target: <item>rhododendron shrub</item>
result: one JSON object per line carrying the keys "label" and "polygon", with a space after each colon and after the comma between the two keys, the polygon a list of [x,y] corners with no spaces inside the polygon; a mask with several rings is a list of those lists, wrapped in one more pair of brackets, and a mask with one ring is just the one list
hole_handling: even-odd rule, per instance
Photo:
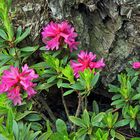
{"label": "rhododendron shrub", "polygon": [[69,48],[71,52],[72,51],[76,49],[77,49],[77,45],[80,43],[76,42],[77,33],[75,32],[74,31],[74,27],[72,27],[67,21],[63,21],[65,22],[59,23],[50,22],[47,26],[43,28],[42,35],[42,39],[43,41],[46,45],[47,50],[57,50],[61,48],[66,44]]}
{"label": "rhododendron shrub", "polygon": [[81,51],[78,55],[78,57],[77,62],[76,62],[72,60],[71,63],[71,67],[73,68],[75,77],[78,78],[79,76],[79,72],[83,72],[84,70],[88,68],[92,71],[94,69],[102,69],[105,65],[103,58],[101,60],[97,61],[96,60],[96,55],[91,52],[88,53],[87,51]]}
{"label": "rhododendron shrub", "polygon": [[7,95],[9,99],[13,101],[14,105],[20,104],[18,105],[20,105],[22,100],[21,95],[21,94],[23,91],[23,90],[27,92],[28,96],[28,100],[29,99],[34,95],[37,93],[34,89],[35,85],[37,85],[32,82],[32,80],[33,80],[37,78],[38,78],[38,76],[33,69],[29,69],[29,68],[26,63],[22,68],[22,72],[19,71],[19,68],[11,66],[10,69],[11,70],[6,70],[4,71],[2,76],[1,79],[0,89],[0,93],[4,93],[4,92],[8,93]]}
{"label": "rhododendron shrub", "polygon": [[[75,29],[68,21],[58,22],[54,22],[52,21],[42,28],[41,36],[42,40],[46,47],[45,52],[43,47],[38,50],[39,46],[22,46],[21,41],[30,34],[30,27],[22,31],[22,27],[14,28],[10,22],[9,13],[9,7],[12,1],[10,0],[1,0],[0,9],[0,18],[2,26],[0,26],[0,40],[1,44],[0,49],[0,61],[1,66],[0,71],[1,78],[0,79],[0,138],[15,140],[16,139],[28,139],[27,136],[30,140],[51,139],[56,140],[60,139],[75,140],[87,139],[91,140],[95,139],[99,140],[100,139],[106,140],[111,139],[116,139],[125,140],[124,136],[118,131],[124,129],[127,124],[127,130],[130,132],[128,125],[135,132],[140,125],[139,117],[140,119],[140,91],[139,76],[140,62],[133,62],[130,74],[120,74],[118,77],[118,85],[109,85],[109,91],[116,93],[112,98],[112,103],[109,108],[107,101],[111,101],[110,96],[105,97],[104,87],[96,92],[95,88],[98,88],[97,83],[99,80],[101,70],[106,66],[103,58],[98,60],[93,52],[84,51],[79,49],[78,46],[79,42],[76,40],[78,36]],[[100,112],[97,102],[91,100],[98,94],[102,95],[95,98],[101,105],[106,106],[100,110],[104,111],[107,107],[109,109],[105,112]],[[29,99],[37,93],[42,93],[37,95],[35,99],[30,102],[23,102],[24,98]],[[49,121],[47,121],[47,125],[44,127],[45,121],[49,119],[56,123],[56,131],[55,133],[54,124],[49,125]],[[40,54],[42,53],[44,60],[35,58],[35,62],[33,56],[39,56],[33,53]],[[59,119],[56,121],[56,116],[60,117],[63,113],[67,125],[63,121]],[[59,109],[60,112],[57,112],[57,105],[56,100],[62,105]],[[71,95],[69,101],[65,100],[65,96],[69,96],[70,94],[76,94],[76,96]],[[30,69],[26,63],[22,68],[24,62],[31,64],[33,69]],[[23,125],[22,122],[29,122],[32,121],[31,125]],[[53,96],[57,90],[57,99],[52,100],[55,96]],[[54,108],[55,114],[49,107],[50,104]],[[49,96],[53,97],[51,101],[45,99]],[[74,55],[78,56],[77,60],[73,60]],[[37,86],[33,81],[35,78],[38,84]],[[104,97],[109,98],[105,103],[104,101]],[[78,50],[78,55],[73,51]],[[67,126],[69,127],[69,132],[67,132]],[[59,96],[61,96],[62,104],[61,103]],[[65,117],[63,111],[63,107],[65,111]],[[47,132],[43,129],[47,127]],[[38,74],[34,73],[36,69]],[[16,104],[21,106],[12,106]],[[90,95],[94,93],[94,97]],[[104,104],[102,104],[102,96]],[[54,129],[51,130],[51,125]],[[19,42],[21,46],[17,45]],[[10,100],[14,103],[12,105]],[[54,94],[51,93],[55,90]],[[103,84],[99,84],[100,87]],[[24,130],[28,130],[25,133]]]}

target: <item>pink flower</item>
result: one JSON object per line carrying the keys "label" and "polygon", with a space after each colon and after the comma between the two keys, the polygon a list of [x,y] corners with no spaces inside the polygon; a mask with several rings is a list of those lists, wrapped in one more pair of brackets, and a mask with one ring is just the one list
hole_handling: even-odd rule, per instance
{"label": "pink flower", "polygon": [[77,38],[77,34],[78,33],[74,32],[74,28],[69,24],[67,23],[69,22],[65,21],[61,23],[58,23],[50,22],[47,26],[43,28],[42,35],[42,39],[43,41],[46,45],[47,50],[57,50],[62,46],[65,44],[67,44],[70,49],[71,52],[73,49],[77,49],[77,46],[79,43],[75,41],[76,36]]}
{"label": "pink flower", "polygon": [[97,68],[95,69],[100,69],[104,67],[105,66],[105,62],[104,64],[103,59],[99,60],[100,61],[95,61],[96,59],[96,55],[91,52],[88,53],[88,52],[81,51],[78,55],[78,60],[77,60],[78,62],[71,61],[70,64],[71,62],[71,67],[73,68],[75,77],[78,78],[79,76],[79,71],[83,71],[82,72],[86,69],[89,68],[91,70]]}
{"label": "pink flower", "polygon": [[140,62],[134,62],[132,65],[133,68],[135,69],[139,69],[140,67]]}
{"label": "pink flower", "polygon": [[13,101],[14,105],[21,104],[21,101],[22,99],[20,95],[23,89],[24,90],[27,92],[28,96],[28,98],[31,98],[35,93],[36,95],[36,91],[32,88],[36,85],[32,83],[32,80],[38,78],[38,76],[33,69],[29,69],[29,68],[26,63],[22,68],[22,72],[21,73],[17,67],[10,66],[10,70],[6,70],[3,72],[3,76],[1,77],[0,92],[1,93],[5,92],[9,93],[7,95],[9,99]]}

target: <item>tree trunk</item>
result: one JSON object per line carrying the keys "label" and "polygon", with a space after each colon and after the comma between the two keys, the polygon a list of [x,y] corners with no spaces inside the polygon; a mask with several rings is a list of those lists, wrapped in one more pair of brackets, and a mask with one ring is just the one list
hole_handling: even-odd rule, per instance
{"label": "tree trunk", "polygon": [[58,21],[67,20],[72,23],[75,27],[79,35],[78,40],[82,41],[79,47],[81,49],[88,50],[92,51],[98,55],[98,57],[104,57],[106,62],[106,67],[102,77],[102,81],[105,85],[113,81],[118,73],[125,69],[127,65],[129,60],[133,60],[135,58],[140,59],[140,13],[139,8],[140,4],[139,0],[47,0],[15,0],[13,3],[13,8],[15,8],[16,13],[13,22],[15,26],[23,25],[23,27],[32,26],[32,31],[31,35],[30,40],[33,44],[37,44],[41,42],[40,35],[41,28],[51,20]]}

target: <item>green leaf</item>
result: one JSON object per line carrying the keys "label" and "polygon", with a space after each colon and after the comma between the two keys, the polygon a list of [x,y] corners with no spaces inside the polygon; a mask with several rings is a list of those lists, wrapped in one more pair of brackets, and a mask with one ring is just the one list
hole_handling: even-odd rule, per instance
{"label": "green leaf", "polygon": [[117,122],[119,114],[117,113],[119,112],[115,112],[113,116],[113,125]]}
{"label": "green leaf", "polygon": [[116,108],[123,108],[125,104],[126,105],[127,104],[122,103],[117,105],[116,104]]}
{"label": "green leaf", "polygon": [[135,76],[131,81],[131,86],[133,86],[136,82],[138,78],[138,76]]}
{"label": "green leaf", "polygon": [[13,42],[16,44],[17,44],[27,37],[30,33],[31,29],[30,31],[30,28],[27,28],[25,31],[20,37],[16,38],[17,39]]}
{"label": "green leaf", "polygon": [[22,33],[22,27],[20,25],[17,29],[16,38],[20,37]]}
{"label": "green leaf", "polygon": [[0,119],[0,125],[2,125],[4,121],[4,116],[1,116]]}
{"label": "green leaf", "polygon": [[135,128],[135,120],[131,120],[130,122],[130,126],[131,130],[133,128]]}
{"label": "green leaf", "polygon": [[0,67],[4,65],[11,60],[11,58],[8,58],[4,59],[4,60],[0,62]]}
{"label": "green leaf", "polygon": [[132,100],[139,100],[140,98],[140,93],[135,95],[132,97]]}
{"label": "green leaf", "polygon": [[63,140],[64,136],[64,135],[61,134],[56,132],[57,133],[53,133],[53,136],[52,134],[49,140]]}
{"label": "green leaf", "polygon": [[46,132],[42,134],[38,139],[39,140],[48,140],[48,139],[51,135],[53,133]]}
{"label": "green leaf", "polygon": [[63,82],[60,86],[64,88],[71,88],[70,84],[64,83]]}
{"label": "green leaf", "polygon": [[46,68],[46,62],[41,62],[36,64],[35,64],[30,67],[36,69],[38,68],[41,69]]}
{"label": "green leaf", "polygon": [[130,120],[124,119],[122,120],[117,122],[114,126],[114,127],[119,128],[117,127],[122,127],[128,124],[129,124]]}
{"label": "green leaf", "polygon": [[116,100],[122,97],[121,96],[120,94],[116,94],[118,95],[114,95],[112,98],[112,100]]}
{"label": "green leaf", "polygon": [[99,76],[100,76],[99,72],[95,74],[91,82],[91,86],[94,87],[98,81],[99,80]]}
{"label": "green leaf", "polygon": [[18,140],[19,134],[19,128],[17,123],[14,119],[13,124],[13,132],[16,140]]}
{"label": "green leaf", "polygon": [[47,81],[47,83],[51,83],[55,81],[57,77],[58,76],[54,76],[50,77]]}
{"label": "green leaf", "polygon": [[69,57],[70,56],[65,55],[65,56],[62,60],[62,64],[65,65],[69,62],[67,62]]}
{"label": "green leaf", "polygon": [[74,90],[69,90],[65,92],[64,92],[63,96],[66,96],[74,92]]}
{"label": "green leaf", "polygon": [[26,111],[23,113],[18,113],[16,117],[16,121],[18,121],[22,119],[28,115],[32,113],[38,113],[35,111]]}
{"label": "green leaf", "polygon": [[131,93],[132,89],[131,87],[133,86],[131,85],[130,81],[127,81],[127,85],[128,93]]}
{"label": "green leaf", "polygon": [[[29,135],[31,135],[29,139],[29,140],[33,140],[37,139],[37,137],[41,132],[42,131],[39,131],[35,132]],[[26,137],[25,139],[27,139]]]}
{"label": "green leaf", "polygon": [[61,133],[63,135],[68,136],[67,129],[66,125],[64,121],[60,119],[57,119],[56,124],[56,126],[57,132]]}
{"label": "green leaf", "polygon": [[85,123],[88,128],[90,124],[90,120],[89,113],[86,111],[88,110],[84,110],[82,117],[83,122]]}
{"label": "green leaf", "polygon": [[50,76],[51,75],[56,75],[57,74],[54,70],[50,69],[48,69],[44,71],[46,74]]}
{"label": "green leaf", "polygon": [[1,134],[0,135],[0,140],[7,140],[9,139],[5,138],[6,137]]}
{"label": "green leaf", "polygon": [[59,65],[60,63],[59,59],[56,58],[48,54],[45,54],[43,55],[47,64],[47,66],[56,71],[59,72],[60,66]]}
{"label": "green leaf", "polygon": [[72,116],[69,117],[70,121],[71,121],[78,126],[83,127],[87,128],[86,127],[86,126],[83,121],[79,118]]}
{"label": "green leaf", "polygon": [[114,105],[118,105],[124,102],[124,100],[123,99],[119,99],[119,100],[114,101],[110,104],[113,106]]}
{"label": "green leaf", "polygon": [[[57,83],[57,87],[60,88],[62,84],[63,80],[62,82],[62,79],[59,79]],[[64,94],[63,96],[65,96]]]}
{"label": "green leaf", "polygon": [[39,140],[48,140],[48,137],[49,139],[52,134],[52,131],[50,127],[50,125],[48,119],[46,123],[47,125],[47,132],[43,133],[38,139]]}
{"label": "green leaf", "polygon": [[4,41],[1,37],[0,40],[0,48],[8,47],[7,46],[5,43],[5,39]]}
{"label": "green leaf", "polygon": [[67,65],[62,71],[63,74],[67,79],[70,83],[74,83],[75,81],[74,80],[74,76],[73,69],[69,66],[71,65]]}
{"label": "green leaf", "polygon": [[39,90],[46,90],[46,91],[56,83],[47,84],[49,83],[42,83],[44,84],[37,85],[36,89]]}
{"label": "green leaf", "polygon": [[124,136],[121,134],[117,132],[115,132],[115,137],[119,140],[126,140]]}
{"label": "green leaf", "polygon": [[1,53],[0,56],[0,60],[4,60],[10,58],[11,60],[12,57],[11,56],[7,54]]}
{"label": "green leaf", "polygon": [[64,136],[64,140],[71,140],[67,137],[69,136]]}
{"label": "green leaf", "polygon": [[12,109],[9,109],[8,112],[6,124],[6,127],[8,130],[10,134],[12,132],[13,124],[13,119],[14,121],[13,117],[14,119]]}
{"label": "green leaf", "polygon": [[2,74],[4,70],[9,69],[10,66],[2,66],[0,69],[0,74]]}
{"label": "green leaf", "polygon": [[140,140],[140,137],[134,137],[136,138],[132,138],[131,140]]}
{"label": "green leaf", "polygon": [[42,117],[38,114],[31,114],[27,115],[24,119],[28,121],[38,121],[42,120]]}
{"label": "green leaf", "polygon": [[40,130],[41,131],[43,127],[42,126],[40,123],[36,122],[32,122],[31,125],[31,129],[35,131],[39,131]]}
{"label": "green leaf", "polygon": [[35,46],[31,47],[25,47],[20,49],[20,51],[25,52],[33,52],[37,50],[39,46]]}
{"label": "green leaf", "polygon": [[5,0],[7,1],[7,6],[9,10],[12,4],[12,0]]}
{"label": "green leaf", "polygon": [[75,90],[83,90],[85,88],[78,82],[76,83],[70,86]]}
{"label": "green leaf", "polygon": [[54,51],[53,54],[50,54],[54,57],[58,57],[61,53],[63,51],[59,50],[56,50],[58,51]]}
{"label": "green leaf", "polygon": [[109,84],[109,92],[118,93],[120,89],[116,86]]}
{"label": "green leaf", "polygon": [[87,129],[83,128],[82,128],[78,129],[78,131],[76,133],[76,140],[85,140],[87,138],[85,138],[87,133]]}
{"label": "green leaf", "polygon": [[97,114],[99,113],[99,107],[96,101],[94,99],[92,106],[93,108],[93,113],[94,111],[96,115]]}
{"label": "green leaf", "polygon": [[4,30],[0,29],[0,37],[4,39],[4,40],[8,40],[7,34],[6,34]]}
{"label": "green leaf", "polygon": [[41,47],[38,49],[42,51],[46,50],[46,47],[45,46]]}
{"label": "green leaf", "polygon": [[92,125],[95,126],[100,122],[101,122],[101,121],[103,118],[105,113],[102,112],[96,115],[97,116],[92,116],[91,121]]}
{"label": "green leaf", "polygon": [[113,138],[115,138],[115,130],[111,129],[110,134],[112,137]]}
{"label": "green leaf", "polygon": [[8,111],[8,109],[6,107],[0,106],[0,115],[6,114]]}

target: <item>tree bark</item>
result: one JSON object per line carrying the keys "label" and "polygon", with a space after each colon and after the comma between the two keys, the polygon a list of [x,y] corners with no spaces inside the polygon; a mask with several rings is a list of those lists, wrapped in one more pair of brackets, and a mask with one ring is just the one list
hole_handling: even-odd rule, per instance
{"label": "tree bark", "polygon": [[105,58],[106,63],[106,67],[102,75],[102,81],[105,85],[113,81],[118,73],[124,70],[127,65],[129,60],[133,60],[135,58],[140,60],[140,14],[139,7],[140,3],[139,0],[125,0],[127,1],[121,0],[47,0],[15,0],[13,3],[13,9],[15,9],[15,15],[13,19],[13,24],[16,26],[22,25],[24,27],[31,26],[32,30],[30,40],[33,44],[37,43],[41,44],[40,33],[43,26],[52,20],[57,21],[67,20],[72,23],[75,27],[79,35],[78,39],[81,43],[80,44],[79,49],[90,50],[97,54],[98,58],[102,57]]}

